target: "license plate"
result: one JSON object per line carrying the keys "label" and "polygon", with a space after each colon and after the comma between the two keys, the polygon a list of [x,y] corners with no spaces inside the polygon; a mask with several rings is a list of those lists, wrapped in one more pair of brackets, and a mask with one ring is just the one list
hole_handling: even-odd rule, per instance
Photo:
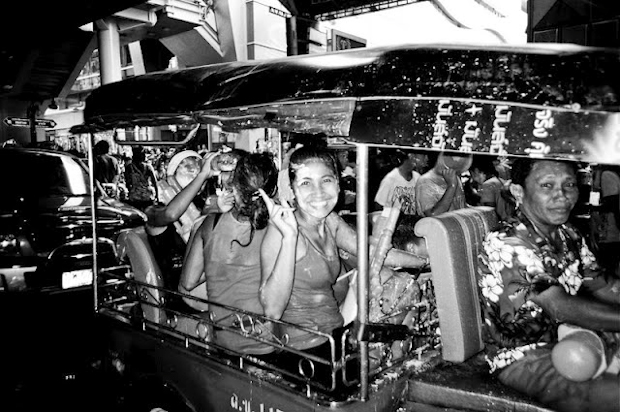
{"label": "license plate", "polygon": [[62,288],[65,289],[73,288],[92,284],[92,269],[84,269],[82,270],[78,270],[67,272],[62,273]]}

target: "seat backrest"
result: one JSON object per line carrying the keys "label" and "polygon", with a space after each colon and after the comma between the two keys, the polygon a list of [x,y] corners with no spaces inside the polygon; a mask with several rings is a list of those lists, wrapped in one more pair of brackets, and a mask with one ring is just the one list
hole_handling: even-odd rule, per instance
{"label": "seat backrest", "polygon": [[[172,329],[205,341],[212,339],[212,333],[206,323],[200,321],[200,317],[196,314],[175,312],[167,312],[165,308],[166,292],[159,289],[164,287],[162,274],[149,243],[144,226],[121,231],[117,241],[117,249],[121,257],[128,256],[131,265],[135,280],[142,283],[137,286],[138,297],[144,318],[151,322],[164,325]],[[186,299],[191,303],[190,306],[200,311],[204,311],[208,308],[207,304]],[[196,288],[191,294],[193,296],[206,299],[206,287]]]}
{"label": "seat backrest", "polygon": [[163,277],[159,266],[155,258],[149,243],[145,228],[142,226],[135,228],[122,230],[119,236],[117,242],[118,251],[122,258],[125,254],[129,259],[134,275],[134,279],[139,282],[146,284],[137,286],[140,301],[143,314],[146,320],[157,323],[164,323],[166,320],[166,314],[164,308],[164,293],[156,287],[164,287]]}
{"label": "seat backrest", "polygon": [[478,206],[444,213],[438,216],[423,218],[415,224],[415,235],[425,237],[429,254],[432,276],[438,309],[439,321],[443,346],[442,353],[444,360],[454,362],[462,362],[481,351],[485,345],[481,335],[482,320],[477,288],[477,257],[487,232],[497,229],[499,225],[496,213],[492,207]]}

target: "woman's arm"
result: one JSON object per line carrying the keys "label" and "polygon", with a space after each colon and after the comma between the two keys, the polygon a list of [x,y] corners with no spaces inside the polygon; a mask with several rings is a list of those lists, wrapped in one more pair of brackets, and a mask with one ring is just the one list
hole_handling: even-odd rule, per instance
{"label": "woman's arm", "polygon": [[206,224],[212,224],[213,223],[212,219],[204,219],[198,230],[191,239],[183,263],[179,284],[179,291],[187,293],[192,290],[205,281],[204,268],[204,260],[203,249],[205,240]]}
{"label": "woman's arm", "polygon": [[188,208],[190,204],[200,190],[205,181],[214,174],[210,164],[213,156],[204,160],[202,168],[198,175],[169,202],[165,207],[151,208],[147,208],[148,225],[152,227],[164,227],[178,220]]}
{"label": "woman's arm", "polygon": [[274,203],[272,199],[268,198],[264,191],[259,189],[261,196],[267,205],[270,215],[270,222],[261,246],[261,285],[259,293],[260,302],[263,306],[265,315],[276,319],[280,319],[289,301],[294,281],[298,233],[297,223],[292,210],[287,204],[283,207]]}
{"label": "woman's arm", "polygon": [[[335,236],[336,242],[338,247],[351,254],[357,257],[357,232],[349,225],[336,212],[331,212],[327,219],[327,223]],[[384,264],[388,266],[411,268],[419,268],[428,265],[428,258],[397,249],[391,248],[388,252]],[[369,253],[372,255],[372,251]]]}
{"label": "woman's arm", "polygon": [[270,224],[261,247],[261,272],[262,276],[261,285],[259,293],[260,300],[264,310],[265,315],[276,319],[280,319],[286,307],[291,296],[295,273],[295,266],[297,242],[297,237],[292,237],[284,238],[273,225]]}

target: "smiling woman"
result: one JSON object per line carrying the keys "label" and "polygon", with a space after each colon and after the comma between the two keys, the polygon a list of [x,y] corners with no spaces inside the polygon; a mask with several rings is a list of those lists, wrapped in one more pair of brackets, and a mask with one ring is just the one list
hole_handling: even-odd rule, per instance
{"label": "smiling woman", "polygon": [[[278,205],[262,193],[270,213],[270,223],[261,247],[262,276],[260,298],[266,315],[301,327],[290,328],[284,324],[282,332],[287,338],[287,346],[330,359],[333,348],[332,338],[338,343],[343,333],[344,320],[334,293],[334,286],[339,276],[344,272],[339,250],[357,255],[357,233],[334,212],[340,190],[338,176],[337,160],[332,151],[307,145],[294,151],[290,159],[289,169],[290,183],[294,196],[294,209],[287,204]],[[302,368],[299,355],[290,353],[278,354],[278,364],[296,371]],[[330,381],[331,367],[315,363],[310,374],[320,381]],[[420,267],[425,263],[412,254],[398,265],[405,267]],[[392,249],[387,253],[386,264],[393,264],[400,252]],[[346,368],[350,378],[360,372],[352,361]],[[336,354],[338,358],[342,345],[338,344]],[[312,333],[307,330],[317,331],[322,333]]]}

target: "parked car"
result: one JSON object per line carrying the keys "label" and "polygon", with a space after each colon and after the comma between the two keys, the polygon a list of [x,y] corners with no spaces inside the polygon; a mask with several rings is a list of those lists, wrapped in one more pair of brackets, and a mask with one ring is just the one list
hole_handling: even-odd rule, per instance
{"label": "parked car", "polygon": [[[90,185],[88,170],[79,158],[69,153],[43,149],[13,148],[0,148],[0,163],[3,167],[4,175],[0,200],[0,292],[24,292],[29,291],[54,293],[87,288],[92,284],[92,230]],[[143,225],[146,217],[141,211],[113,199],[97,196],[98,268],[118,265],[115,246],[116,236],[121,229]]]}

